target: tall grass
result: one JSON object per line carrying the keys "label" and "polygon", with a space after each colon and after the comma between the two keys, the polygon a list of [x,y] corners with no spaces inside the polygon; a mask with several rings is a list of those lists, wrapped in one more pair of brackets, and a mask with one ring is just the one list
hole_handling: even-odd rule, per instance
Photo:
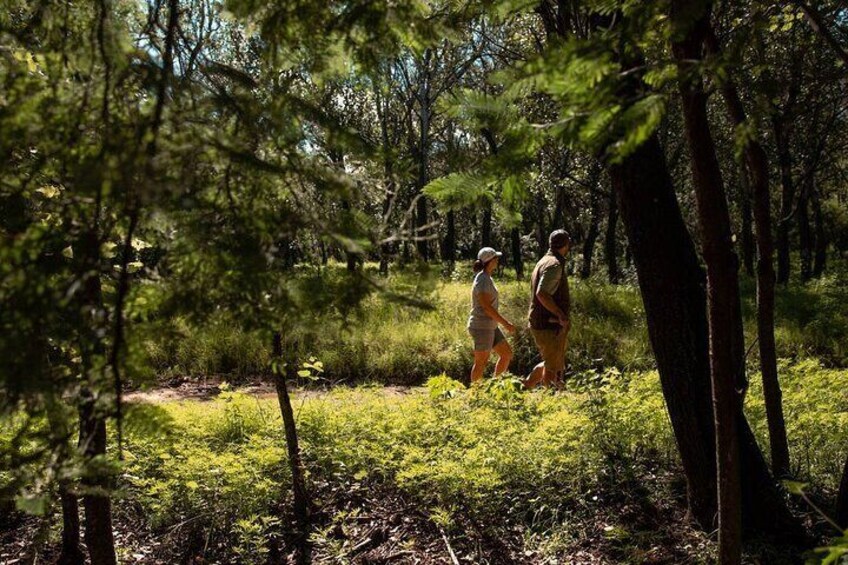
{"label": "tall grass", "polygon": [[[422,383],[431,374],[444,372],[456,378],[465,378],[471,367],[471,341],[465,328],[470,305],[470,270],[460,268],[450,280],[442,279],[422,283],[421,273],[399,271],[386,282],[389,288],[413,292],[433,306],[432,310],[403,307],[379,294],[368,297],[350,318],[340,323],[327,323],[322,330],[306,336],[304,354],[323,360],[326,377],[333,382],[354,382],[373,381],[398,384]],[[616,367],[623,371],[654,369],[639,289],[631,285],[611,285],[603,281],[570,279],[573,308],[568,360],[572,371]],[[225,373],[231,380],[246,379],[261,373],[268,361],[268,338],[244,330],[238,320],[219,315],[203,325],[191,325],[182,319],[160,322],[155,332],[141,328],[138,339],[155,371],[164,375],[203,376]],[[776,335],[779,358],[816,358],[829,367],[848,367],[848,291],[836,275],[812,283],[777,289]],[[509,339],[515,352],[512,371],[524,375],[539,359],[525,322],[530,293],[528,281],[515,281],[513,275],[507,271],[496,276],[502,312],[521,329]],[[755,284],[749,279],[743,279],[743,308],[747,343],[752,344],[756,335]],[[755,366],[757,355],[755,346],[748,360]]]}

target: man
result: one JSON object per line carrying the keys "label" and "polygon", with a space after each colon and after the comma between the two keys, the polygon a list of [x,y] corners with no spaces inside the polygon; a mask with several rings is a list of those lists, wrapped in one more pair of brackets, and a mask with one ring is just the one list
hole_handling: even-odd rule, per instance
{"label": "man", "polygon": [[526,389],[531,389],[541,383],[547,386],[556,386],[560,383],[565,367],[565,354],[570,326],[570,298],[567,277],[565,271],[565,258],[570,248],[570,236],[565,230],[559,229],[549,235],[549,250],[536,265],[531,276],[531,301],[529,313],[529,322],[530,330],[543,361],[535,367],[524,383]]}

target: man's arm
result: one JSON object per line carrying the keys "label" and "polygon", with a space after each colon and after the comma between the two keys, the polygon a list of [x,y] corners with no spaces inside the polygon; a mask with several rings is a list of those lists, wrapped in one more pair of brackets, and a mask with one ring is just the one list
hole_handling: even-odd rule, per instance
{"label": "man's arm", "polygon": [[561,310],[551,295],[544,290],[540,289],[536,293],[536,295],[542,305],[554,315],[562,326],[568,326],[569,324],[568,316]]}

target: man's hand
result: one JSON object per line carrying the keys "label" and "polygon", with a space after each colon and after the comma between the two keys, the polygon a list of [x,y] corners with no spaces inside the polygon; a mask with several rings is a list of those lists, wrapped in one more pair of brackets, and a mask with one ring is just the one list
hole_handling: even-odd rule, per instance
{"label": "man's hand", "polygon": [[570,319],[566,317],[563,315],[558,318],[558,321],[561,326],[566,330],[566,332],[570,331]]}
{"label": "man's hand", "polygon": [[504,329],[508,332],[507,333],[511,334],[515,333],[516,329],[516,328],[512,323],[508,322],[507,321],[504,325]]}

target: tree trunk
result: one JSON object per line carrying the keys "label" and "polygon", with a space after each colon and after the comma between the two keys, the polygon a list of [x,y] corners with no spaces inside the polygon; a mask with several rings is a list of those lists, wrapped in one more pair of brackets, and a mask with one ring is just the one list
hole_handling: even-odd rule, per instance
{"label": "tree trunk", "polygon": [[456,259],[456,241],[455,212],[452,210],[448,210],[446,217],[447,224],[446,229],[446,235],[443,243],[442,260],[447,263],[449,269],[452,271],[454,267]]}
{"label": "tree trunk", "polygon": [[620,281],[620,276],[618,264],[616,228],[617,228],[619,214],[618,201],[614,193],[610,195],[605,238],[605,255],[608,273],[608,279],[611,284],[618,284]]}
{"label": "tree trunk", "polygon": [[739,345],[742,328],[742,318],[737,316],[739,300],[738,273],[738,260],[733,249],[732,231],[724,187],[707,116],[707,97],[698,71],[691,62],[700,60],[709,11],[692,24],[681,18],[681,14],[691,15],[696,8],[690,0],[672,0],[671,19],[688,26],[685,36],[673,40],[672,46],[679,70],[679,84],[687,139],[689,148],[704,258],[707,270],[707,295],[710,369],[715,419],[719,523],[719,562],[723,565],[741,564],[742,515],[741,506],[741,480],[737,421],[741,415],[741,397],[737,392],[744,363],[743,352]]}
{"label": "tree trunk", "polygon": [[[383,201],[382,212],[383,229],[381,231],[384,236],[388,235],[386,227],[389,223],[389,216],[391,212],[392,202],[395,197],[395,189],[396,185],[393,170],[393,160],[391,154],[392,148],[390,142],[387,109],[379,88],[375,86],[374,90],[376,107],[380,126],[384,175],[386,186],[385,196]],[[391,243],[383,243],[380,248],[380,258],[379,271],[381,275],[387,276],[391,247]]]}
{"label": "tree trunk", "polygon": [[[96,231],[89,231],[74,248],[74,256],[79,258],[77,277],[83,282],[83,290],[81,294],[79,327],[80,347],[84,375],[80,393],[79,416],[79,447],[87,463],[105,456],[107,439],[105,416],[98,411],[96,391],[102,388],[103,367],[105,350],[98,313],[104,311],[100,275],[100,259],[98,235]],[[81,479],[85,525],[84,539],[92,565],[112,565],[116,563],[112,526],[110,492],[110,476],[101,470],[93,470]]]}
{"label": "tree trunk", "polygon": [[748,174],[747,176],[744,166],[740,172],[740,189],[739,193],[740,199],[741,217],[741,248],[744,268],[748,276],[754,276],[755,272],[754,266],[755,246],[752,223],[752,212],[750,188]]}
{"label": "tree trunk", "polygon": [[[298,364],[294,354],[285,365],[285,369],[278,366],[274,368],[273,373],[274,381],[284,427],[289,466],[292,477],[293,503],[296,526],[296,535],[299,552],[298,563],[310,563],[308,538],[310,526],[310,501],[305,479],[305,474],[301,459],[295,420],[287,385],[287,380],[293,380],[296,376]],[[280,332],[275,332],[273,336],[273,355],[276,363],[282,363],[283,353],[282,336]]]}
{"label": "tree trunk", "polygon": [[62,509],[62,547],[60,556],[58,562],[61,565],[74,565],[84,562],[84,556],[80,544],[80,531],[79,508],[78,499],[69,489],[69,485],[66,480],[59,484],[59,492]]}
{"label": "tree trunk", "polygon": [[815,231],[815,248],[813,272],[813,277],[820,278],[824,272],[826,266],[827,252],[827,237],[825,231],[821,203],[821,197],[813,182],[810,196],[814,215]]}
{"label": "tree trunk", "polygon": [[811,178],[804,182],[800,192],[797,207],[800,256],[800,273],[803,281],[809,281],[812,276],[813,267],[812,263],[813,259],[813,245],[811,229],[809,217],[809,197]]}
{"label": "tree trunk", "polygon": [[782,284],[788,283],[790,272],[790,257],[789,234],[793,212],[792,208],[795,197],[795,190],[791,170],[792,166],[785,126],[781,118],[774,116],[772,122],[777,152],[782,191],[781,198],[780,216],[777,227],[777,283]]}
{"label": "tree trunk", "polygon": [[596,190],[590,191],[590,224],[583,246],[583,263],[581,269],[581,278],[586,279],[591,276],[593,255],[596,241],[599,235],[600,229],[600,217],[601,213],[600,208],[601,194]]}
{"label": "tree trunk", "polygon": [[484,205],[483,212],[481,230],[481,247],[490,247],[493,245],[492,234],[492,210],[491,203],[487,201]]}
{"label": "tree trunk", "polygon": [[416,232],[418,253],[424,261],[430,261],[430,246],[424,230],[428,223],[428,202],[422,191],[429,181],[430,124],[431,119],[430,78],[430,61],[433,53],[429,48],[425,50],[422,65],[422,71],[423,77],[419,86],[418,99],[420,107],[419,120],[419,130],[420,134],[418,152],[419,159],[416,192],[419,197],[416,207]]}
{"label": "tree trunk", "polygon": [[511,252],[513,263],[516,273],[516,280],[523,280],[524,276],[524,270],[519,228],[517,227],[511,229]]}
{"label": "tree trunk", "polygon": [[[778,377],[774,328],[774,299],[775,275],[774,271],[771,217],[771,204],[769,182],[769,171],[766,152],[757,139],[751,139],[744,149],[744,161],[753,191],[754,207],[753,213],[756,226],[756,241],[758,254],[757,271],[757,324],[761,371],[769,435],[772,470],[775,476],[784,478],[790,475],[790,458],[782,402],[782,394]],[[738,128],[747,118],[740,98],[733,82],[727,79],[722,85],[722,90],[732,125]],[[720,46],[712,30],[708,28],[706,45],[713,56],[719,56]]]}
{"label": "tree trunk", "polygon": [[848,457],[846,457],[846,461],[844,466],[839,490],[838,492],[836,508],[836,521],[843,529],[848,529]]}

